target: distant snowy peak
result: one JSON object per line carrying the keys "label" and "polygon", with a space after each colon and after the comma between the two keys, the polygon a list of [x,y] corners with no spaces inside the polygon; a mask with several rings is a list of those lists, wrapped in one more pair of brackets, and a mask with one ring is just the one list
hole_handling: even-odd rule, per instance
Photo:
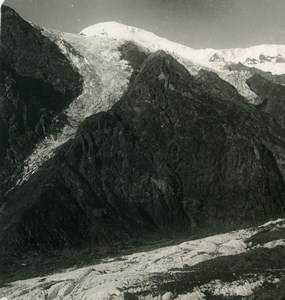
{"label": "distant snowy peak", "polygon": [[241,63],[247,66],[254,66],[254,67],[267,72],[272,72],[272,74],[285,74],[285,45],[261,45],[247,48],[239,48],[216,50],[218,49],[206,49],[194,50],[189,58],[190,59],[202,65],[215,70],[222,71],[220,70],[229,64],[236,64]]}
{"label": "distant snowy peak", "polygon": [[242,49],[233,49],[215,50],[217,51],[211,58],[210,56],[209,62],[228,62],[243,63],[247,65],[256,65],[260,63],[264,63],[268,62],[275,63],[285,63],[285,46],[275,45],[263,45],[255,47]]}
{"label": "distant snowy peak", "polygon": [[180,56],[189,58],[190,54],[194,49],[168,40],[160,37],[151,32],[147,31],[134,27],[115,22],[103,22],[88,27],[82,30],[80,34],[85,36],[92,37],[96,36],[122,40],[127,41],[132,41],[152,52],[159,50],[164,50],[169,52]]}
{"label": "distant snowy peak", "polygon": [[[196,50],[201,52],[202,55],[202,52],[205,59],[208,55],[209,59],[212,53],[223,57],[226,61],[237,62],[244,62],[248,59],[254,59],[258,61],[275,61],[284,59],[285,55],[285,45],[275,45],[262,45],[246,48],[237,48],[217,50],[214,49]],[[283,60],[278,62],[284,62]]]}
{"label": "distant snowy peak", "polygon": [[261,45],[247,48],[224,49],[220,50],[212,49],[198,50],[194,51],[192,59],[201,64],[213,69],[220,69],[226,65],[235,63],[236,64],[241,63],[249,67],[253,66],[263,71],[270,72],[273,74],[285,74],[285,45]]}
{"label": "distant snowy peak", "polygon": [[112,22],[105,22],[96,24],[88,27],[81,31],[80,34],[88,36],[104,36],[116,39],[130,40],[134,39],[144,41],[152,41],[160,39],[159,37],[152,33],[138,28],[125,25],[115,22],[110,21]]}
{"label": "distant snowy peak", "polygon": [[220,70],[223,65],[230,63],[242,63],[248,66],[254,66],[264,71],[269,71],[275,74],[285,74],[285,45],[263,45],[246,48],[239,48],[216,50],[218,49],[200,49],[196,50],[192,48],[176,43],[160,37],[151,32],[140,29],[115,22],[103,22],[87,27],[79,33],[86,36],[97,36],[115,39],[126,40],[135,42],[150,51],[164,50],[183,59],[190,60],[202,66],[216,70]]}

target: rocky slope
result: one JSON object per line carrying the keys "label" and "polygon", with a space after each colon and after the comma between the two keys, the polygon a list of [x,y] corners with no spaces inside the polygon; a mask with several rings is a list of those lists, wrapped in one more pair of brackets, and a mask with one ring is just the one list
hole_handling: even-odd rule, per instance
{"label": "rocky slope", "polygon": [[32,151],[37,143],[47,135],[51,127],[53,118],[61,113],[82,91],[82,79],[77,70],[52,41],[42,35],[40,31],[25,21],[15,12],[9,8],[2,6],[1,42],[0,49],[0,91],[1,95],[0,118],[0,149],[1,153],[0,162],[0,197],[13,182],[12,175],[19,169],[22,162]]}
{"label": "rocky slope", "polygon": [[262,109],[271,115],[280,123],[283,128],[285,128],[285,86],[278,84],[266,79],[262,76],[258,74],[254,74],[252,77],[247,80],[247,83],[252,90],[263,100],[263,105],[260,105]]}
{"label": "rocky slope", "polygon": [[272,153],[266,145],[273,142],[264,118],[255,108],[250,107],[242,97],[227,83],[212,74],[222,93],[211,84],[208,88],[206,76],[196,78],[190,75],[186,69],[168,54],[160,51],[148,56],[137,75],[133,77],[125,94],[109,111],[96,114],[86,119],[80,126],[75,138],[61,148],[55,156],[44,164],[28,181],[17,187],[7,195],[7,203],[1,214],[0,224],[5,230],[0,233],[2,249],[49,249],[106,243],[150,232],[169,232],[174,228],[180,232],[194,231],[209,226],[214,230],[262,221],[284,213],[284,181]]}

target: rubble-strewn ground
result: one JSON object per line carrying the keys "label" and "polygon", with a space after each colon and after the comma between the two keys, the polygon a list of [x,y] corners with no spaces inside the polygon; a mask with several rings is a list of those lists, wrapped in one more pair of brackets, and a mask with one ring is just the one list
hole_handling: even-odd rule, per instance
{"label": "rubble-strewn ground", "polygon": [[[10,282],[6,282],[0,290],[0,298],[5,299],[66,299],[98,300],[103,299],[137,299],[158,300],[181,299],[185,300],[208,299],[284,299],[285,295],[285,220],[280,219],[256,228],[246,229],[199,239],[186,241],[170,245],[166,241],[152,247],[142,247],[135,253],[119,255],[117,251],[101,253],[89,251],[61,253],[61,261],[58,255],[46,257],[39,269],[40,258],[34,255],[35,262],[26,256],[26,261],[18,261],[18,265],[9,266],[2,257],[1,268],[2,277],[10,278]],[[59,268],[70,267],[74,267],[64,270],[60,273],[43,276]],[[8,271],[5,275],[2,267],[6,267]],[[66,261],[70,255],[69,266]],[[82,268],[82,264],[89,265]],[[106,258],[100,259],[100,255]]]}

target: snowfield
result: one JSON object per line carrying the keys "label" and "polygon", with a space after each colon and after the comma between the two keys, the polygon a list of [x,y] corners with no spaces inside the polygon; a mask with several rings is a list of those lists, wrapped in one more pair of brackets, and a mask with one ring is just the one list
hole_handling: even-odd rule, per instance
{"label": "snowfield", "polygon": [[[191,74],[195,75],[200,69],[205,69],[216,72],[220,77],[231,84],[236,87],[240,94],[247,98],[253,103],[258,103],[258,96],[250,90],[246,83],[246,79],[252,76],[247,71],[240,74],[234,71],[232,72],[228,70],[228,65],[235,63],[241,63],[249,67],[254,67],[266,72],[271,72],[276,75],[281,74],[285,74],[285,45],[261,45],[248,48],[244,48],[225,49],[219,50],[210,48],[208,49],[194,49],[168,40],[160,37],[150,32],[133,27],[114,22],[102,22],[88,27],[82,30],[80,34],[87,36],[111,38],[112,39],[128,41],[132,41],[151,52],[162,49],[175,57],[180,63],[184,64]],[[260,56],[264,56],[268,61],[264,60],[260,60]]]}
{"label": "snowfield", "polygon": [[[256,67],[266,71],[270,71],[274,74],[284,74],[285,72],[285,45],[262,45],[246,48],[223,49],[219,50],[210,48],[208,49],[195,49],[167,40],[147,31],[115,22],[103,22],[87,27],[80,32],[81,35],[97,37],[102,37],[134,42],[144,47],[150,51],[164,50],[168,52],[200,64],[205,67],[206,66],[215,69],[224,64],[229,62],[236,63],[240,62],[251,67],[255,59],[256,61]],[[264,55],[265,57],[272,58],[271,61],[260,62],[260,55]],[[284,61],[280,59],[280,63],[276,63],[276,59],[273,59],[279,55]],[[212,61],[213,55],[217,58]]]}
{"label": "snowfield", "polygon": [[158,300],[176,299],[185,300],[192,300],[205,299],[205,292],[218,296],[248,296],[265,284],[277,284],[280,280],[271,276],[264,276],[259,274],[249,273],[247,279],[241,278],[237,280],[226,282],[214,278],[206,284],[194,287],[192,292],[174,296],[173,291],[170,290],[162,295],[155,295],[156,285],[154,278],[164,281],[164,275],[174,274],[180,269],[184,269],[186,264],[189,272],[191,272],[191,268],[200,263],[226,256],[234,256],[243,253],[248,253],[254,249],[266,247],[273,248],[277,246],[285,245],[285,240],[278,240],[264,245],[260,244],[253,247],[245,241],[257,233],[285,229],[285,220],[280,219],[256,228],[246,229],[208,237],[201,239],[187,241],[176,245],[130,255],[104,259],[99,264],[77,269],[70,269],[63,272],[45,277],[41,277],[15,282],[0,289],[0,298],[7,299],[35,300],[39,299],[58,300],[62,299],[67,300],[76,299],[93,300],[125,299],[126,294],[146,292],[137,299]]}

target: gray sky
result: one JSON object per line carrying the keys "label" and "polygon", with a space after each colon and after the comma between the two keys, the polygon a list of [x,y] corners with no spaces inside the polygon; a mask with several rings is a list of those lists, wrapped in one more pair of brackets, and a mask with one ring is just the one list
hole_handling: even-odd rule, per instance
{"label": "gray sky", "polygon": [[26,19],[49,28],[76,33],[88,26],[102,21],[115,21],[148,30],[174,41],[196,48],[204,48],[208,47],[217,48],[244,47],[268,43],[285,44],[285,0],[5,0],[5,4],[15,9],[20,15]]}

